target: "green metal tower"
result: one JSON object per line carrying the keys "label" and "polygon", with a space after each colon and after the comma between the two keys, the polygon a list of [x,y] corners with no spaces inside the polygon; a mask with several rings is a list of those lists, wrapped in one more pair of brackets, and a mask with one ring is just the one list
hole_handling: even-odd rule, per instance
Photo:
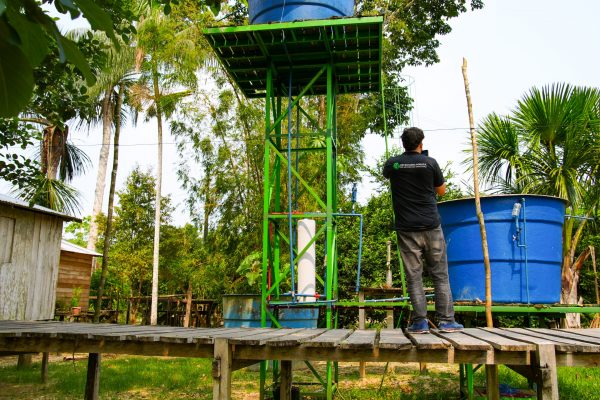
{"label": "green metal tower", "polygon": [[[337,297],[337,261],[336,238],[337,198],[337,145],[336,98],[339,94],[380,92],[382,85],[381,65],[383,17],[344,18],[230,27],[209,28],[204,33],[226,71],[247,98],[265,98],[264,172],[262,288],[261,326],[280,326],[276,311],[277,305],[298,306],[294,282],[294,265],[315,240],[324,243],[325,259],[322,276],[317,275],[319,299],[310,306],[325,308],[325,328],[333,328],[337,325],[334,307]],[[299,218],[311,218],[317,220],[317,232],[305,249],[294,249],[294,228]],[[306,96],[325,95],[325,113],[322,126],[305,108],[302,101]],[[315,184],[312,179],[303,175],[307,152],[312,163],[317,157],[325,171],[325,179]],[[335,365],[328,363],[325,377],[320,379],[324,384],[327,399],[331,399],[335,390]],[[312,127],[312,132],[299,132],[300,119],[305,119],[307,125]],[[265,364],[261,366],[261,398],[264,398]],[[299,198],[304,206],[313,208],[298,210]],[[284,268],[287,261],[292,268]],[[285,284],[291,279],[291,285]]]}

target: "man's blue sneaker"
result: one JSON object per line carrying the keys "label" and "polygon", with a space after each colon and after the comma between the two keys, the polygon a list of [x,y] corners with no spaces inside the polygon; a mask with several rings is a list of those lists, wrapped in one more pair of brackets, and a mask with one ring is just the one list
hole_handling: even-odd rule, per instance
{"label": "man's blue sneaker", "polygon": [[407,332],[409,333],[416,334],[424,334],[429,333],[429,325],[427,320],[418,320],[420,321],[415,321],[407,328]]}
{"label": "man's blue sneaker", "polygon": [[439,325],[439,330],[442,332],[446,332],[446,333],[462,331],[465,327],[463,325],[455,322],[441,322]]}

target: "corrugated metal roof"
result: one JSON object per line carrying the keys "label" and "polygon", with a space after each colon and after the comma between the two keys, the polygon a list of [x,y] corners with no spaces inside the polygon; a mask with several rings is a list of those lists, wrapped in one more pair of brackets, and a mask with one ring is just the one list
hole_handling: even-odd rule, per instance
{"label": "corrugated metal roof", "polygon": [[44,207],[37,205],[31,206],[26,202],[20,199],[15,198],[5,194],[0,193],[0,204],[5,204],[14,207],[41,213],[58,217],[68,221],[74,221],[81,222],[81,219],[67,214],[63,213]]}
{"label": "corrugated metal roof", "polygon": [[75,253],[84,254],[100,257],[102,257],[102,254],[98,253],[82,247],[74,244],[68,241],[63,239],[61,242],[61,251],[66,251]]}

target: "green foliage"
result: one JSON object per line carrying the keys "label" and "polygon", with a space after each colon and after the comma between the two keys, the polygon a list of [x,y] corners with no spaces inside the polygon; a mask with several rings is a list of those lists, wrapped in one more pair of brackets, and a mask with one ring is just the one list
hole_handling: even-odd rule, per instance
{"label": "green foliage", "polygon": [[40,139],[39,131],[35,129],[32,124],[21,124],[15,119],[4,119],[0,118],[0,169],[2,172],[2,179],[17,187],[21,187],[32,184],[38,176],[40,167],[38,162],[24,156],[20,153]]}
{"label": "green foliage", "polygon": [[80,210],[78,192],[74,188],[59,180],[37,175],[36,179],[31,182],[32,186],[24,186],[14,191],[18,196],[31,204],[35,204],[55,210],[73,215],[77,214]]}
{"label": "green foliage", "polygon": [[[108,356],[102,360],[104,370],[112,372],[103,374],[100,396],[117,399],[143,398],[147,399],[188,398],[212,399],[211,359],[121,356]],[[385,365],[368,364],[368,380],[360,382],[356,365],[339,363],[339,394],[349,400],[383,399],[396,400],[447,400],[459,398],[458,383],[458,367],[451,369],[429,365],[429,374],[420,374],[414,363],[396,365],[393,372],[388,369],[381,391],[379,388]],[[52,362],[50,366],[48,384],[39,385],[39,363],[34,363],[30,368],[18,369],[15,364],[0,366],[0,379],[3,383],[3,392],[6,397],[18,400],[41,397],[59,398],[68,400],[81,398],[81,392],[85,386],[87,361],[78,359],[71,362]],[[600,390],[600,371],[593,367],[558,367],[559,398],[570,400],[594,400]],[[233,373],[232,392],[240,398],[248,398],[257,394],[259,390],[259,373],[242,369]],[[508,384],[512,387],[527,388],[527,380],[504,366],[499,367],[500,382]],[[316,381],[311,372],[307,370],[294,371],[294,376],[303,382]],[[485,387],[485,372],[481,369],[475,375],[475,386]],[[320,363],[314,364],[321,374],[324,368]]]}
{"label": "green foliage", "polygon": [[[14,0],[7,2],[2,2],[3,7],[0,7],[0,69],[0,86],[2,90],[0,98],[5,99],[0,105],[0,117],[14,117],[27,105],[34,87],[34,69],[40,65],[52,46],[56,46],[60,62],[64,64],[67,60],[81,72],[89,84],[94,83],[94,75],[84,55],[73,41],[63,36],[58,29],[54,20],[46,14],[39,3],[32,0]],[[103,1],[100,5],[91,0],[78,0],[74,2],[61,0],[56,2],[51,0],[47,2],[53,4],[59,13],[69,12],[72,19],[82,14],[90,23],[93,28],[104,31],[112,40],[116,39],[111,18],[102,6],[111,4]]]}
{"label": "green foliage", "polygon": [[[110,256],[110,272],[114,277],[121,287],[128,287],[131,291],[130,295],[148,294],[152,267],[152,255],[154,231],[155,195],[155,179],[150,171],[143,171],[137,166],[127,178],[124,188],[117,193],[119,197],[119,206],[115,208],[114,232],[113,237],[114,242],[111,247]],[[169,197],[161,197],[162,217],[161,223],[166,225],[169,221],[172,210]],[[111,291],[109,279],[107,283],[106,293]]]}
{"label": "green foliage", "polygon": [[72,243],[82,247],[87,247],[87,239],[89,232],[91,216],[87,216],[82,219],[82,222],[75,222],[73,221],[66,224],[64,229],[65,233],[70,236],[67,240]]}

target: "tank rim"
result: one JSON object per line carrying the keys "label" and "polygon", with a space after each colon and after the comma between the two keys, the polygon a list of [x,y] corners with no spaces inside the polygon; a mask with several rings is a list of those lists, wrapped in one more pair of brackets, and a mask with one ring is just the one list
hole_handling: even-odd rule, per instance
{"label": "tank rim", "polygon": [[[548,195],[530,194],[499,194],[495,195],[489,195],[481,196],[480,200],[481,199],[492,198],[519,197],[534,198],[545,198],[558,200],[562,201],[565,205],[569,205],[569,201],[563,198]],[[467,197],[459,199],[455,199],[443,201],[437,203],[438,205],[451,203],[456,202],[468,201],[476,199],[472,195],[471,197]]]}

